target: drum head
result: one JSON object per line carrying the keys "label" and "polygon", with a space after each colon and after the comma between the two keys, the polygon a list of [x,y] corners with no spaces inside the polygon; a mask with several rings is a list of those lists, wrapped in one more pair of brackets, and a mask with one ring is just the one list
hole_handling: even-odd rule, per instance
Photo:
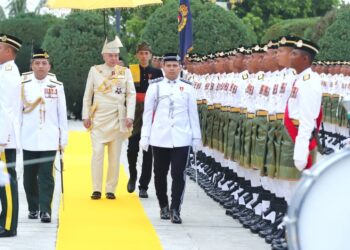
{"label": "drum head", "polygon": [[[327,163],[327,160],[315,167],[320,169],[312,169],[310,176],[303,177],[300,184],[297,189],[295,195],[300,197],[294,197],[290,209],[295,208],[296,230],[290,229],[296,233],[292,238],[297,241],[298,248],[291,248],[294,249],[311,250],[350,249],[349,243],[350,235],[350,152],[334,161],[328,161],[328,164],[322,165],[323,163]],[[299,204],[293,204],[297,199]],[[308,179],[303,182],[303,178]],[[288,216],[290,219],[290,212]]]}

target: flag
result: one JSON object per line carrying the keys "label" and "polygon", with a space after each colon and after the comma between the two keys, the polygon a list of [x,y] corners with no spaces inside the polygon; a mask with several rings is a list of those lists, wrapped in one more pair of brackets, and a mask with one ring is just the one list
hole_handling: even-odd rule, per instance
{"label": "flag", "polygon": [[190,0],[180,0],[180,2],[178,20],[179,43],[179,54],[183,63],[184,58],[188,52],[190,52],[193,48],[193,44],[192,23],[192,15],[190,9]]}

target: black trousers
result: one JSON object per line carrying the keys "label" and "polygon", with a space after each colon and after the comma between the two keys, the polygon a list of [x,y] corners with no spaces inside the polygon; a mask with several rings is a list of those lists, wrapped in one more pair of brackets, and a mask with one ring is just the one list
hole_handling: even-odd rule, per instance
{"label": "black trousers", "polygon": [[54,190],[55,183],[53,173],[53,164],[55,159],[56,151],[33,151],[23,150],[24,165],[23,180],[24,187],[28,204],[29,211],[37,211],[46,212],[51,214],[51,206]]}
{"label": "black trousers", "polygon": [[10,184],[0,188],[1,211],[0,216],[0,226],[6,230],[10,231],[14,231],[17,229],[18,219],[18,190],[17,175],[15,167],[16,165],[16,149],[5,149],[5,159],[2,158],[2,160],[6,160],[6,169],[10,177]]}
{"label": "black trousers", "polygon": [[160,207],[162,208],[168,205],[167,186],[167,177],[170,165],[171,165],[171,175],[172,179],[171,192],[171,204],[170,208],[180,210],[181,205],[183,198],[185,186],[186,175],[185,171],[189,153],[190,147],[186,146],[186,147],[167,148],[157,147],[152,147],[153,151],[154,159],[154,173],[156,194],[159,202]]}
{"label": "black trousers", "polygon": [[[129,166],[130,179],[137,179],[137,170],[136,168],[139,149],[140,133],[138,133],[129,138],[129,142],[128,147],[127,154]],[[139,188],[147,190],[151,179],[152,173],[152,150],[150,149],[147,151],[143,151],[143,158],[141,172],[141,176],[139,182]]]}

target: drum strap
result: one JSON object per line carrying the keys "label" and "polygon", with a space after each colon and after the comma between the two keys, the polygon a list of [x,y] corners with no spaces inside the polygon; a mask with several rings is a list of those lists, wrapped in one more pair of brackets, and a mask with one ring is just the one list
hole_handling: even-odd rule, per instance
{"label": "drum strap", "polygon": [[[298,128],[297,126],[293,124],[292,119],[289,117],[288,102],[287,103],[285,113],[284,121],[284,125],[286,128],[294,143],[295,143],[296,137],[298,134]],[[306,169],[307,169],[311,168],[312,164],[312,158],[310,152],[317,147],[317,141],[315,137],[314,138],[314,133],[312,133],[312,138],[310,139],[309,148],[309,152]],[[322,119],[323,114],[322,113],[322,109],[321,107],[319,114],[319,115],[316,120],[316,124],[315,133],[318,133]]]}

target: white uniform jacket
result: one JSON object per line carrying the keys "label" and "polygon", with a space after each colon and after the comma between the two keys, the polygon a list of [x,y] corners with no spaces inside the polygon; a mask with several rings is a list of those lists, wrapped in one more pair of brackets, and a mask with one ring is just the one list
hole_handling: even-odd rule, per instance
{"label": "white uniform jacket", "polygon": [[0,65],[0,144],[6,144],[5,148],[13,148],[21,149],[20,138],[20,128],[21,106],[21,80],[19,72],[17,67],[13,60],[7,62]]}
{"label": "white uniform jacket", "polygon": [[314,73],[310,67],[299,74],[292,88],[290,97],[288,101],[288,105],[289,117],[292,119],[299,120],[299,124],[298,133],[296,137],[293,160],[306,164],[309,152],[309,148],[310,139],[312,135],[312,131],[316,128],[316,120],[318,117],[321,109],[322,89],[321,83],[321,79],[318,74]]}
{"label": "white uniform jacket", "polygon": [[91,136],[93,138],[101,143],[106,143],[115,140],[121,132],[129,135],[130,131],[126,128],[125,123],[126,118],[134,119],[136,100],[136,93],[132,75],[130,69],[118,65],[112,68],[105,64],[101,65],[96,65],[90,68],[83,99],[82,119],[92,118],[92,123]]}
{"label": "white uniform jacket", "polygon": [[188,146],[191,146],[194,140],[198,141],[201,137],[195,92],[193,87],[188,83],[183,80],[179,79],[172,81],[165,78],[161,80],[154,80],[150,85],[146,93],[143,120],[143,125],[141,133],[141,137],[145,137],[149,138],[149,144],[153,146],[168,148]]}
{"label": "white uniform jacket", "polygon": [[[35,77],[22,83],[23,114],[22,119],[22,139],[23,149],[33,151],[41,151],[58,150],[60,146],[65,147],[67,143],[68,137],[67,113],[66,106],[66,101],[63,84],[57,81],[50,79],[50,76],[48,76],[42,80],[37,80]],[[31,105],[41,98],[42,101],[34,107]],[[30,112],[29,109],[33,109]]]}

